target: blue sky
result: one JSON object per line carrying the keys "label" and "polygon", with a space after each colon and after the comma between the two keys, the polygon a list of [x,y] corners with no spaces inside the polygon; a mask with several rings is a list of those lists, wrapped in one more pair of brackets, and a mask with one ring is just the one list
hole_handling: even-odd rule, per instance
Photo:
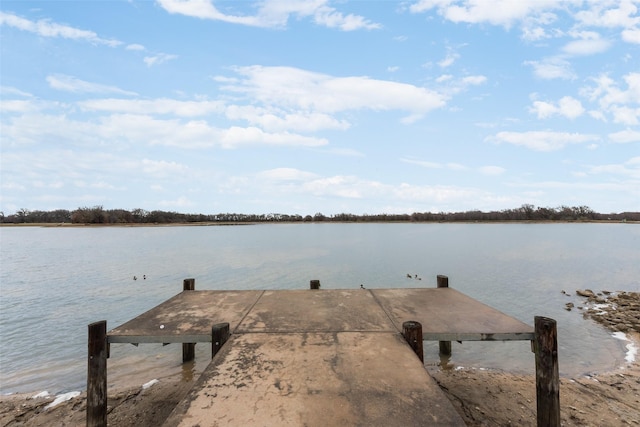
{"label": "blue sky", "polygon": [[73,209],[86,206],[205,213],[373,214],[508,209],[525,204],[546,207],[586,205],[602,213],[640,211],[640,1],[470,0],[363,1],[294,0],[232,1],[197,0],[119,1],[3,1],[0,6],[0,64],[1,209],[6,215],[21,209]]}

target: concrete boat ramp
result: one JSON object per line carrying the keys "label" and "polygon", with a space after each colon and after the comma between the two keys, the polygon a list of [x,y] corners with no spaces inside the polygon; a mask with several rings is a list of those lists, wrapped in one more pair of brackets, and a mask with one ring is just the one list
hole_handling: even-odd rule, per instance
{"label": "concrete boat ramp", "polygon": [[[447,398],[427,372],[421,360],[422,340],[408,338],[407,327],[422,324],[422,339],[445,342],[455,340],[534,340],[534,328],[473,299],[439,282],[438,288],[297,290],[197,291],[185,280],[184,291],[136,318],[106,333],[107,348],[110,343],[183,343],[183,357],[189,359],[193,343],[211,343],[213,359],[189,393],[165,422],[164,427],[251,426],[460,426],[465,425]],[[91,377],[88,381],[88,396],[92,388]]]}

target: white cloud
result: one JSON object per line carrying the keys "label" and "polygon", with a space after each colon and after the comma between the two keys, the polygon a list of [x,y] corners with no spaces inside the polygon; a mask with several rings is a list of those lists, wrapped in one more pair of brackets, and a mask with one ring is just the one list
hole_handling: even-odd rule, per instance
{"label": "white cloud", "polygon": [[438,65],[443,68],[446,68],[452,65],[460,56],[459,54],[451,52],[449,52],[446,57],[442,60],[438,62]]}
{"label": "white cloud", "polygon": [[[487,23],[508,29],[517,23],[521,25],[522,38],[529,41],[535,41],[563,36],[563,32],[550,26],[560,20],[561,13],[575,22],[574,28],[622,28],[622,39],[630,43],[640,43],[640,17],[638,13],[637,0],[605,0],[585,2],[578,0],[416,0],[408,9],[414,13],[422,13],[434,10],[446,19],[456,23],[482,24]],[[580,37],[580,39],[565,45],[565,51],[572,55],[583,55],[597,53],[607,49],[610,43],[604,40]]]}
{"label": "white cloud", "polygon": [[401,158],[400,161],[405,163],[412,164],[425,168],[430,169],[446,169],[454,171],[463,171],[468,169],[467,167],[458,163],[451,162],[447,163],[439,163],[427,161],[417,160],[413,159]]}
{"label": "white cloud", "polygon": [[205,116],[217,113],[222,113],[226,110],[224,103],[220,101],[183,101],[165,98],[161,98],[153,100],[143,100],[139,99],[133,100],[127,99],[107,98],[81,101],[76,104],[85,111],[137,114],[166,115],[174,115],[182,117],[190,117]]}
{"label": "white cloud", "polygon": [[[313,174],[295,169],[283,168],[264,172],[269,178],[273,175],[274,179],[267,179],[261,174],[257,175],[255,185],[264,187],[263,193],[285,193],[291,198],[291,194],[302,194],[316,197],[363,201],[368,200],[392,200],[396,202],[408,202],[413,205],[453,203],[467,200],[471,197],[491,197],[491,195],[475,188],[466,188],[451,186],[414,185],[405,183],[393,185],[377,181],[363,179],[353,175],[339,175],[320,177]],[[241,185],[247,185],[247,182],[243,180]]]}
{"label": "white cloud", "polygon": [[640,131],[629,129],[609,134],[608,136],[610,141],[616,143],[625,143],[640,142]]}
{"label": "white cloud", "polygon": [[236,148],[241,146],[250,145],[285,146],[294,146],[317,147],[327,145],[328,141],[322,138],[310,137],[286,132],[272,133],[268,133],[258,128],[252,127],[243,128],[241,127],[232,127],[220,132],[219,139],[220,146],[224,148]]}
{"label": "white cloud", "polygon": [[488,137],[487,140],[497,143],[506,143],[525,147],[535,151],[552,151],[559,150],[570,144],[580,144],[599,140],[599,136],[584,134],[563,132],[541,131],[531,131],[527,132],[500,132],[492,137]]}
{"label": "white cloud", "polygon": [[38,35],[42,37],[61,38],[76,40],[83,40],[91,43],[105,45],[112,47],[120,46],[122,42],[112,39],[105,39],[98,36],[95,32],[91,31],[78,29],[73,27],[45,20],[32,21],[13,14],[0,11],[0,25],[6,25],[24,31],[30,32]]}
{"label": "white cloud", "polygon": [[425,12],[435,8],[440,15],[453,22],[460,23],[488,23],[509,28],[516,22],[521,21],[528,17],[542,13],[548,10],[563,8],[562,2],[554,0],[520,0],[516,1],[506,0],[420,0],[410,6],[410,10],[415,13]]}
{"label": "white cloud", "polygon": [[584,114],[585,110],[579,100],[569,96],[565,96],[559,100],[557,104],[552,102],[534,101],[532,107],[528,110],[542,119],[551,117],[555,115],[559,115],[570,119],[574,119]]}
{"label": "white cloud", "polygon": [[285,132],[277,133],[268,133],[256,127],[249,127],[245,128],[236,126],[225,129],[211,126],[205,120],[190,120],[185,122],[174,119],[159,119],[147,115],[131,114],[118,114],[103,118],[99,129],[102,137],[113,140],[124,140],[131,143],[170,146],[195,149],[218,147],[230,149],[245,146],[258,146],[262,145],[281,146],[308,146],[313,147],[327,145],[327,140],[299,135]]}
{"label": "white cloud", "polygon": [[147,159],[146,158],[141,160],[141,168],[143,172],[157,177],[162,177],[177,174],[184,174],[188,173],[189,168],[185,165],[172,161],[170,162],[162,160],[159,161]]}
{"label": "white cloud", "polygon": [[298,169],[292,168],[277,168],[275,169],[267,170],[262,172],[257,175],[257,178],[272,181],[307,181],[318,177],[316,174],[309,172],[302,171]]}
{"label": "white cloud", "polygon": [[28,98],[34,97],[31,93],[25,92],[21,90],[14,87],[0,85],[0,96],[6,97],[7,96],[18,96]]}
{"label": "white cloud", "polygon": [[568,43],[562,48],[563,53],[573,56],[586,56],[604,52],[611,46],[610,42],[601,38],[600,34],[590,31],[584,31],[582,32],[572,32],[571,35],[577,39]]}
{"label": "white cloud", "polygon": [[588,172],[591,174],[606,174],[615,175],[635,179],[640,179],[640,157],[634,157],[621,164],[609,164],[593,166],[590,167]]}
{"label": "white cloud", "polygon": [[138,51],[142,51],[146,50],[144,46],[139,44],[128,44],[125,49],[127,50]]}
{"label": "white cloud", "polygon": [[443,165],[439,163],[426,161],[415,160],[409,159],[403,159],[405,158],[401,159],[402,162],[416,165],[429,169],[442,169]]}
{"label": "white cloud", "polygon": [[46,80],[53,89],[77,93],[112,93],[135,96],[137,93],[131,91],[127,91],[114,86],[105,85],[81,80],[71,76],[63,75],[51,75],[46,77]]}
{"label": "white cloud", "polygon": [[535,76],[539,78],[547,80],[554,79],[559,79],[572,80],[576,78],[576,76],[571,67],[571,64],[566,60],[560,57],[550,57],[544,59],[541,61],[526,61],[524,64],[532,66]]}
{"label": "white cloud", "polygon": [[147,56],[143,58],[144,63],[149,67],[151,67],[155,65],[159,65],[161,64],[177,58],[178,56],[176,55],[163,53],[159,53],[159,54],[152,56]]}
{"label": "white cloud", "polygon": [[620,88],[620,84],[607,75],[602,75],[591,80],[596,84],[581,89],[580,94],[593,102],[597,102],[600,108],[599,114],[603,117],[607,114],[613,115],[613,122],[629,125],[637,125],[640,121],[640,108],[636,107],[640,102],[640,73],[634,72],[622,77],[627,87],[624,89]]}
{"label": "white cloud", "polygon": [[235,69],[242,79],[226,79],[228,83],[221,88],[234,93],[244,94],[261,103],[286,109],[311,110],[320,113],[335,113],[350,110],[368,110],[379,111],[402,110],[410,112],[412,116],[420,116],[444,106],[448,97],[435,91],[407,84],[361,77],[336,77],[289,67],[275,67],[249,66]]}
{"label": "white cloud", "polygon": [[345,31],[352,31],[362,29],[378,29],[382,26],[361,16],[352,14],[345,15],[329,5],[327,0],[306,1],[302,0],[291,0],[284,2],[280,0],[265,0],[260,3],[256,15],[229,15],[219,11],[211,0],[158,0],[159,4],[168,12],[204,19],[216,20],[236,24],[259,27],[278,28],[286,27],[288,21],[291,16],[299,18],[311,18],[316,24]]}
{"label": "white cloud", "polygon": [[393,196],[401,200],[419,203],[429,203],[446,204],[471,198],[483,198],[484,196],[481,190],[474,188],[468,188],[452,186],[423,186],[408,184],[405,183],[392,188]]}
{"label": "white cloud", "polygon": [[329,129],[336,130],[345,130],[349,128],[350,124],[343,120],[339,120],[327,114],[310,112],[305,111],[291,112],[282,109],[270,107],[239,106],[232,105],[226,109],[226,115],[229,119],[236,120],[245,120],[251,124],[259,126],[263,129],[271,132],[284,131],[288,130],[306,133]]}
{"label": "white cloud", "polygon": [[55,102],[49,102],[37,100],[10,100],[0,99],[0,112],[5,113],[33,113],[50,109],[61,108],[62,104]]}
{"label": "white cloud", "polygon": [[612,106],[609,110],[613,116],[613,122],[622,124],[627,125],[636,125],[640,124],[640,107],[636,108],[632,108],[624,106]]}
{"label": "white cloud", "polygon": [[587,9],[579,11],[574,15],[575,19],[583,25],[587,26],[611,28],[621,27],[624,28],[630,28],[640,24],[640,17],[637,15],[638,9],[634,0],[619,0],[615,1],[596,1],[590,2]]}
{"label": "white cloud", "polygon": [[195,205],[194,203],[184,196],[181,196],[174,200],[163,200],[158,202],[158,205],[162,207],[177,208],[187,208]]}
{"label": "white cloud", "polygon": [[640,44],[640,28],[633,28],[635,29],[630,29],[622,31],[622,39],[627,42],[630,43],[636,44]]}
{"label": "white cloud", "polygon": [[164,119],[142,114],[114,114],[101,117],[94,121],[85,121],[75,120],[64,115],[26,114],[14,118],[9,122],[3,123],[3,144],[22,144],[53,143],[64,140],[69,146],[98,146],[107,144],[113,146],[143,146],[148,145],[171,146],[187,149],[200,149],[217,147],[231,149],[246,146],[294,146],[319,147],[329,144],[325,138],[309,137],[289,132],[267,132],[255,127],[240,127],[218,128],[203,120],[189,120],[185,121],[173,118]]}

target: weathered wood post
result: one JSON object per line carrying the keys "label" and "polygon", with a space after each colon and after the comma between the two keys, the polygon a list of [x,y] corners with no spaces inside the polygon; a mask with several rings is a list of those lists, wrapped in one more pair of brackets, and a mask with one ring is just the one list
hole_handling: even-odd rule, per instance
{"label": "weathered wood post", "polygon": [[195,279],[193,278],[188,278],[183,280],[183,291],[186,291],[195,290]]}
{"label": "weathered wood post", "polygon": [[311,280],[310,283],[310,289],[315,290],[316,290],[320,289],[320,280]]}
{"label": "weathered wood post", "polygon": [[[183,359],[183,363],[186,362],[191,361],[195,359],[195,343],[182,343]],[[195,291],[195,278],[188,278],[183,280],[183,291]]]}
{"label": "weathered wood post", "polygon": [[[452,352],[451,345],[451,341],[439,341],[439,351],[440,355],[445,356],[450,356]],[[448,283],[448,276],[442,275],[437,275],[437,288],[448,288],[449,284]]]}
{"label": "weathered wood post", "polygon": [[422,363],[424,363],[423,348],[423,341],[422,326],[420,322],[414,321],[407,321],[403,323],[403,335],[405,339],[416,354]]}
{"label": "weathered wood post", "polygon": [[534,342],[536,373],[537,424],[538,427],[560,427],[559,375],[556,320],[536,315],[534,329]]}
{"label": "weathered wood post", "polygon": [[215,324],[212,328],[212,358],[214,357],[226,342],[230,336],[229,329],[229,323],[223,323]]}
{"label": "weathered wood post", "polygon": [[88,355],[87,388],[86,423],[86,427],[107,427],[107,354],[108,350],[107,335],[107,322],[104,320],[88,325]]}

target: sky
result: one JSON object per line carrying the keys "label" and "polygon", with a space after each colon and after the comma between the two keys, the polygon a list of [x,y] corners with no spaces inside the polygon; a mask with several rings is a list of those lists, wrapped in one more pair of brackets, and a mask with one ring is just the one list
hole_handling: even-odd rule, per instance
{"label": "sky", "polygon": [[587,206],[600,213],[640,211],[640,0],[458,0],[354,1],[306,0],[218,1],[214,0],[42,1],[4,0],[0,4],[0,209],[6,216],[21,209],[47,210],[102,206],[106,209],[162,210],[189,213],[378,214],[504,210],[527,204],[542,207]]}

